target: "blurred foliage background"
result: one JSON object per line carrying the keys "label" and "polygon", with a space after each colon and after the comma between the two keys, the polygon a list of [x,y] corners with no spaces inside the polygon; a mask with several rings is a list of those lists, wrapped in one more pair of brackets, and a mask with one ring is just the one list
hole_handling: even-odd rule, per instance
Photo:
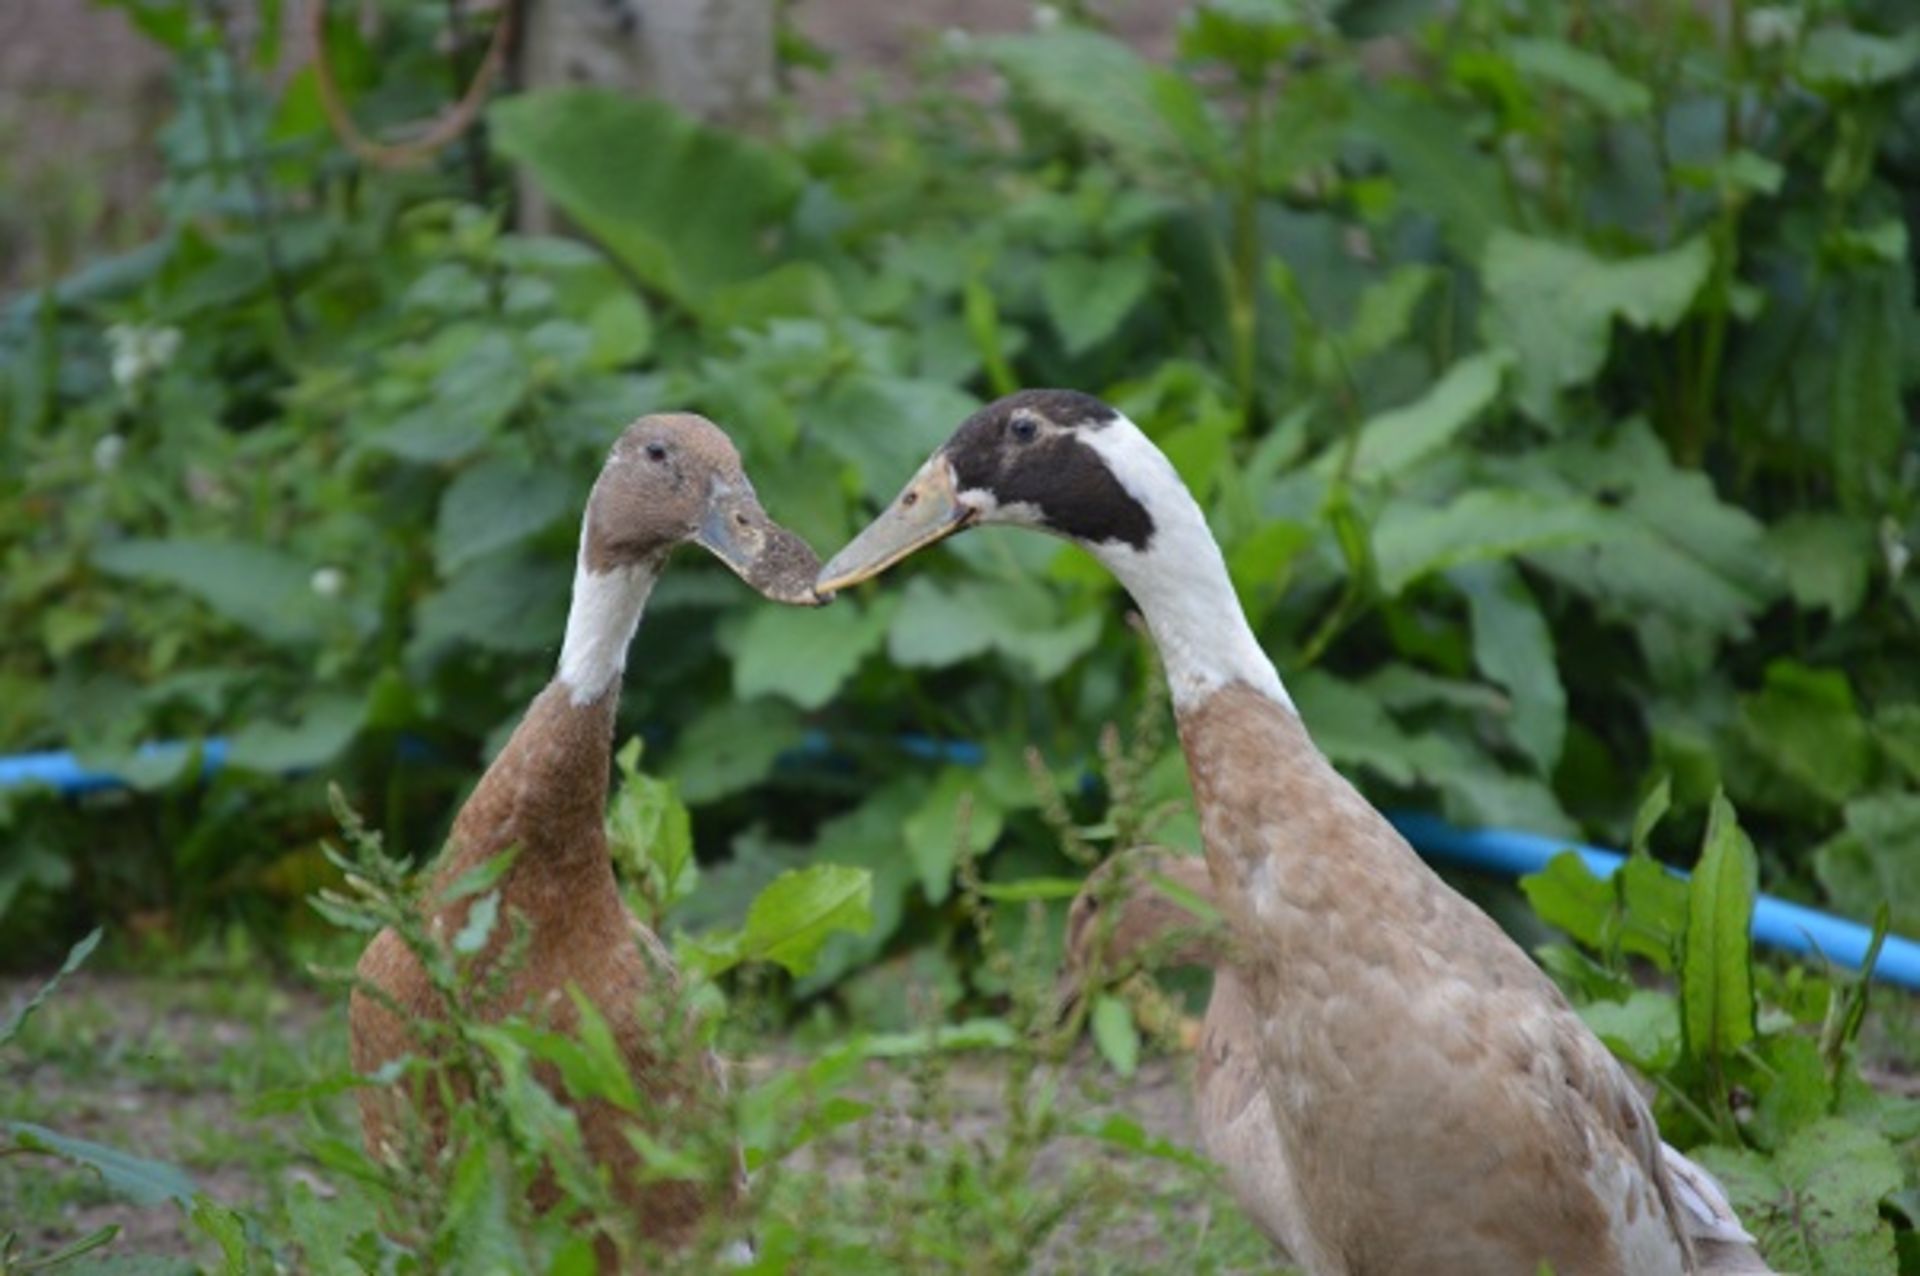
{"label": "blurred foliage background", "polygon": [[[657,103],[580,89],[504,95],[431,165],[393,172],[359,161],[329,127],[313,66],[279,79],[276,22],[248,33],[200,0],[97,0],[121,10],[173,60],[154,238],[7,299],[0,331],[0,752],[67,749],[133,787],[77,800],[30,787],[0,791],[0,961],[39,963],[102,916],[175,951],[221,935],[271,949],[310,926],[332,780],[404,851],[423,857],[558,655],[580,507],[609,440],[642,411],[692,407],[734,433],[770,511],[830,552],[974,404],[1022,385],[1074,385],[1120,405],[1167,449],[1210,513],[1244,602],[1324,749],[1382,805],[1621,844],[1655,775],[1669,775],[1675,814],[1655,843],[1684,861],[1724,786],[1760,847],[1762,888],[1920,932],[1920,493],[1913,232],[1920,215],[1920,31],[1902,3],[1208,2],[1193,5],[1164,64],[1108,34],[1094,5],[1043,6],[1030,33],[926,40],[904,98],[878,95],[830,123],[778,106],[758,129],[718,132]],[[883,953],[946,953],[942,977],[992,991],[953,902],[957,813],[990,881],[1067,872],[1023,753],[1035,745],[1091,841],[1114,837],[1094,759],[1103,727],[1158,703],[1116,585],[1073,547],[983,532],[817,614],[766,607],[709,563],[685,556],[654,597],[629,669],[621,721],[689,805],[706,880],[680,916],[691,926],[731,919],[781,869],[812,860],[871,869],[875,927],[838,941],[796,992],[861,998],[855,975]],[[340,91],[370,133],[449,102],[442,5],[392,1],[330,19],[323,38]],[[528,180],[581,234],[515,233],[514,179]],[[1148,806],[1185,794],[1172,742],[1128,777]],[[788,71],[832,59],[787,22],[780,47]],[[199,744],[220,739],[228,765],[203,780]],[[1175,814],[1155,835],[1193,845],[1192,819]]]}

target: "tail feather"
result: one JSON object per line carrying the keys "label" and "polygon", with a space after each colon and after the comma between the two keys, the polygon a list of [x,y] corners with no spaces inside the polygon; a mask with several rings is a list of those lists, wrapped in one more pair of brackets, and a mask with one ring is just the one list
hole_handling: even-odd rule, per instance
{"label": "tail feather", "polygon": [[1743,1227],[1719,1183],[1707,1171],[1671,1147],[1663,1144],[1663,1155],[1687,1231],[1695,1245],[1702,1276],[1774,1276],[1771,1269],[1757,1250],[1755,1238]]}

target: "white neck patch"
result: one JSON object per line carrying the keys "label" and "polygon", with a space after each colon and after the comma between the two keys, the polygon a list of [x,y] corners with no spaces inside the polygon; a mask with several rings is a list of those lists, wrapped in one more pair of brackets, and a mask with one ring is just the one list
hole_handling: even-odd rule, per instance
{"label": "white neck patch", "polygon": [[1100,456],[1116,479],[1150,514],[1155,530],[1145,551],[1115,540],[1088,547],[1116,575],[1141,609],[1159,649],[1176,709],[1192,708],[1228,683],[1243,682],[1287,708],[1294,708],[1273,664],[1260,647],[1236,595],[1219,548],[1195,499],[1163,452],[1130,420],[1121,415],[1103,427],[1083,431],[1080,439]]}
{"label": "white neck patch", "polygon": [[624,670],[626,655],[659,570],[653,564],[637,564],[594,573],[588,566],[583,553],[577,564],[570,609],[557,677],[569,688],[571,703],[577,707],[594,703],[618,682]]}

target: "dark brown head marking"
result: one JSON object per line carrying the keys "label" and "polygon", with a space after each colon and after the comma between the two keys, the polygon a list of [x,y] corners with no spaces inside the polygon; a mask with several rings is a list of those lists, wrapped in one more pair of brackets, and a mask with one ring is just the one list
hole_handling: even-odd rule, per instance
{"label": "dark brown head marking", "polygon": [[961,492],[985,491],[1002,507],[1022,505],[1035,509],[1041,526],[1058,534],[1087,543],[1121,542],[1144,551],[1156,529],[1149,511],[1127,491],[1084,437],[1110,426],[1120,414],[1095,397],[1072,390],[1027,390],[999,399],[967,418],[943,447]]}

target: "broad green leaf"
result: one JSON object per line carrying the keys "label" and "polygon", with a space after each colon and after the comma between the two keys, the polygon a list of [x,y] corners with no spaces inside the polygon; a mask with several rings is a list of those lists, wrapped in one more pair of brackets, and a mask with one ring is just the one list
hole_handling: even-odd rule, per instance
{"label": "broad green leaf", "polygon": [[444,339],[456,350],[434,377],[429,398],[400,417],[369,440],[371,446],[410,461],[431,465],[453,462],[478,452],[520,407],[533,386],[525,353],[510,332],[493,328],[471,336],[471,329],[458,329]]}
{"label": "broad green leaf", "polygon": [[1625,1001],[1598,1000],[1578,1007],[1580,1017],[1615,1055],[1644,1072],[1662,1074],[1680,1059],[1682,1040],[1679,1006],[1671,993],[1636,988]]}
{"label": "broad green leaf", "polygon": [[1841,26],[1826,26],[1813,31],[1801,46],[1798,70],[1800,77],[1819,86],[1859,88],[1889,83],[1905,76],[1920,63],[1920,27],[1910,27],[1897,36],[1880,36]]}
{"label": "broad green leaf", "polygon": [[1844,672],[1816,669],[1788,660],[1776,660],[1768,666],[1764,688],[1741,701],[1740,726],[1744,742],[1774,770],[1829,804],[1839,805],[1860,792],[1870,778],[1873,762],[1873,743]]}
{"label": "broad green leaf", "polygon": [[180,1168],[90,1141],[69,1137],[38,1125],[16,1121],[0,1122],[0,1130],[10,1135],[13,1149],[51,1154],[97,1171],[107,1189],[137,1205],[152,1206],[172,1201],[185,1205],[192,1201],[197,1190],[191,1178]]}
{"label": "broad green leaf", "polygon": [[[1170,164],[1207,163],[1213,130],[1204,123],[1208,117],[1191,82],[1158,70],[1120,40],[1080,26],[1063,26],[1037,34],[1001,37],[980,42],[985,55],[1021,93],[1066,121],[1079,132],[1106,145],[1125,166],[1152,175],[1163,173]],[[1204,149],[1199,155],[1192,151],[1196,142]]]}
{"label": "broad green leaf", "polygon": [[87,959],[98,945],[104,931],[97,927],[71,947],[59,969],[4,1021],[0,1023],[0,1046],[6,1045],[17,1037],[29,1019],[54,993],[64,978],[78,969]]}
{"label": "broad green leaf", "polygon": [[1897,1154],[1882,1135],[1845,1118],[1829,1118],[1803,1129],[1770,1160],[1750,1150],[1719,1147],[1695,1148],[1690,1155],[1721,1182],[1744,1226],[1756,1236],[1773,1269],[1817,1276],[1895,1276],[1898,1268],[1892,1226],[1880,1217],[1880,1203],[1905,1182]]}
{"label": "broad green leaf", "polygon": [[1646,855],[1632,855],[1614,876],[1601,879],[1577,854],[1567,851],[1555,856],[1542,871],[1522,877],[1520,884],[1536,914],[1611,962],[1622,952],[1645,957],[1663,970],[1673,969],[1687,924],[1690,886]]}
{"label": "broad green leaf", "polygon": [[1131,1077],[1137,1069],[1141,1045],[1139,1033],[1130,1010],[1124,1002],[1113,996],[1103,995],[1096,998],[1093,1004],[1089,1022],[1094,1039],[1103,1057],[1123,1077]]}
{"label": "broad green leaf", "polygon": [[[1416,308],[1431,290],[1440,273],[1435,267],[1415,263],[1398,266],[1383,278],[1367,286],[1358,298],[1353,319],[1338,343],[1341,356],[1352,366],[1389,350],[1405,338],[1411,326]],[[1455,365],[1455,370],[1471,360]]]}
{"label": "broad green leaf", "polygon": [[596,369],[612,369],[633,363],[651,351],[654,332],[652,316],[641,298],[625,287],[607,295],[592,307],[584,318],[592,339],[588,360]]}
{"label": "broad green leaf", "polygon": [[1553,547],[1603,541],[1616,531],[1611,520],[1600,510],[1580,501],[1557,500],[1525,489],[1481,487],[1469,491],[1442,508],[1402,503],[1391,504],[1374,527],[1374,551],[1381,588],[1391,597],[1426,575],[1482,560],[1510,558],[1521,553]]}
{"label": "broad green leaf", "polygon": [[1352,97],[1352,124],[1356,141],[1382,150],[1401,186],[1406,206],[1438,219],[1454,251],[1464,258],[1478,259],[1491,234],[1510,217],[1498,165],[1467,143],[1468,132],[1428,96],[1396,91],[1384,85]]}
{"label": "broad green leaf", "polygon": [[462,471],[441,497],[435,534],[435,558],[442,577],[450,576],[472,561],[537,534],[575,512],[586,496],[566,474],[550,466],[530,468],[505,460],[489,460]]}
{"label": "broad green leaf", "polygon": [[1145,255],[1103,259],[1075,254],[1061,254],[1049,258],[1040,275],[1041,292],[1048,316],[1070,355],[1080,355],[1110,337],[1149,292],[1154,264]]}
{"label": "broad green leaf", "polygon": [[1696,237],[1664,252],[1620,260],[1599,258],[1582,246],[1500,230],[1488,240],[1483,267],[1488,300],[1481,323],[1490,346],[1506,346],[1517,353],[1516,394],[1520,405],[1540,420],[1552,420],[1555,399],[1561,391],[1588,381],[1602,368],[1611,344],[1611,326],[1616,320],[1645,330],[1670,331],[1688,311],[1712,267],[1712,251],[1705,237]]}
{"label": "broad green leaf", "polygon": [[362,696],[323,692],[301,707],[298,719],[286,723],[263,717],[251,721],[233,736],[229,758],[231,765],[263,774],[281,774],[312,769],[333,761],[357,735],[366,719],[367,704]]}
{"label": "broad green leaf", "polygon": [[682,799],[691,806],[699,806],[753,786],[769,774],[778,755],[799,744],[804,730],[796,712],[783,702],[762,699],[753,701],[727,700],[698,716],[677,741],[668,771],[679,782]]}
{"label": "broad green leaf", "polygon": [[1003,581],[965,580],[949,586],[921,575],[909,583],[888,635],[888,653],[893,662],[910,667],[944,667],[995,649],[1026,667],[1033,677],[1043,681],[1057,676],[1095,644],[1102,626],[1099,612],[1084,612],[1070,619],[1060,617],[1056,597],[1031,580],[1021,579]]}
{"label": "broad green leaf", "polygon": [[440,589],[422,599],[416,607],[413,636],[408,655],[410,665],[431,665],[447,652],[464,645],[521,655],[551,652],[563,628],[570,579],[550,561],[523,548],[507,550],[470,562]]}
{"label": "broad green leaf", "polygon": [[1813,868],[1836,907],[1857,918],[1868,919],[1883,903],[1891,907],[1893,929],[1908,934],[1920,933],[1920,793],[1884,793],[1856,799],[1845,806],[1845,829],[1814,851]]}
{"label": "broad green leaf", "polygon": [[1876,711],[1873,723],[1874,735],[1884,751],[1912,780],[1920,781],[1920,703],[1885,704]]}
{"label": "broad green leaf", "polygon": [[775,962],[796,976],[808,973],[824,943],[836,932],[863,933],[872,923],[872,877],[865,869],[833,864],[818,864],[781,874],[763,890],[751,906],[738,938],[738,960]]}
{"label": "broad green leaf", "polygon": [[1601,55],[1552,38],[1516,38],[1508,42],[1507,52],[1517,68],[1530,79],[1564,89],[1585,99],[1604,116],[1618,120],[1646,116],[1654,101],[1647,87],[1624,74]]}
{"label": "broad green leaf", "polygon": [[772,265],[765,235],[785,218],[803,182],[796,165],[780,153],[742,135],[699,125],[667,104],[597,90],[568,88],[525,93],[500,100],[489,112],[494,143],[504,156],[523,165],[542,190],[646,284],[696,309],[723,285],[750,278]]}
{"label": "broad green leaf", "polygon": [[948,767],[902,828],[906,850],[919,870],[921,886],[930,902],[943,902],[950,892],[957,853],[960,847],[962,818],[965,814],[966,844],[976,856],[992,848],[1005,823],[1002,810],[992,798],[976,772],[963,767]]}
{"label": "broad green leaf", "polygon": [[1686,1049],[1698,1061],[1725,1061],[1754,1037],[1755,1019],[1750,932],[1757,881],[1757,865],[1753,849],[1725,795],[1715,795],[1701,856],[1689,883],[1688,925],[1681,971],[1681,993]]}
{"label": "broad green leaf", "polygon": [[1866,595],[1873,566],[1875,546],[1869,521],[1836,513],[1809,512],[1790,515],[1767,528],[1766,545],[1779,565],[1789,595],[1803,609],[1825,608],[1836,621],[1846,619],[1856,612]]}
{"label": "broad green leaf", "polygon": [[1513,700],[1508,729],[1515,742],[1525,751],[1539,774],[1550,775],[1559,760],[1566,732],[1566,694],[1558,671],[1552,632],[1519,573],[1506,564],[1480,563],[1455,569],[1448,578],[1468,599],[1475,663],[1488,679],[1506,688]]}
{"label": "broad green leaf", "polygon": [[885,596],[868,606],[850,598],[824,610],[766,606],[753,609],[742,626],[726,635],[724,642],[733,658],[733,690],[741,700],[764,695],[778,695],[807,710],[816,709],[830,701],[869,653],[876,650],[886,636],[899,600]]}
{"label": "broad green leaf", "polygon": [[1839,332],[1835,336],[1831,420],[1834,471],[1843,508],[1852,513],[1878,512],[1895,494],[1899,459],[1910,444],[1913,427],[1903,401],[1906,362],[1910,357],[1911,271],[1904,267],[1848,278],[1842,285]]}
{"label": "broad green leaf", "polygon": [[[1494,401],[1513,356],[1506,350],[1485,351],[1459,361],[1417,400],[1371,417],[1361,427],[1349,473],[1358,480],[1376,481],[1392,478],[1448,445]],[[1328,460],[1336,458],[1344,445],[1336,443],[1328,452]]]}
{"label": "broad green leaf", "polygon": [[260,544],[183,538],[160,540],[127,540],[99,547],[92,555],[94,565],[114,575],[190,593],[218,613],[258,635],[279,643],[294,644],[314,640],[320,602],[310,587],[311,568],[286,553]]}
{"label": "broad green leaf", "polygon": [[622,748],[616,759],[621,780],[609,808],[606,824],[608,841],[614,861],[642,878],[640,886],[655,921],[695,889],[700,875],[694,852],[690,815],[673,782],[646,775],[639,767],[641,743],[637,737]]}
{"label": "broad green leaf", "polygon": [[1564,442],[1536,454],[1516,470],[1522,484],[1543,495],[1577,494],[1608,503],[1612,534],[1605,540],[1573,549],[1548,549],[1528,554],[1529,562],[1596,600],[1610,617],[1641,630],[1644,644],[1649,628],[1664,624],[1712,637],[1745,633],[1749,618],[1777,593],[1778,578],[1764,544],[1765,528],[1746,510],[1721,500],[1707,474],[1674,466],[1662,442],[1645,422],[1636,418],[1594,439]]}

